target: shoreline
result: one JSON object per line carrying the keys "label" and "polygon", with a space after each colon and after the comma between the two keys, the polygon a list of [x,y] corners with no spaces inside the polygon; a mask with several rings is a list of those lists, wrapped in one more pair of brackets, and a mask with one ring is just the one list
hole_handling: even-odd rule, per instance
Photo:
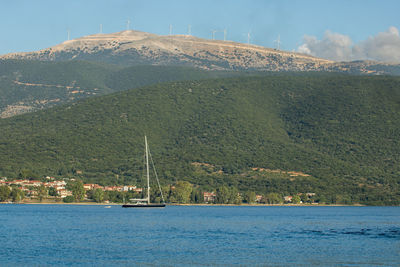
{"label": "shoreline", "polygon": [[[166,203],[167,206],[187,206],[210,207],[223,207],[221,206],[228,207],[367,207],[367,205],[355,204],[351,205],[339,204],[246,204],[246,203],[238,205],[236,204],[208,204],[204,203],[194,204],[196,203],[190,204],[184,204],[174,203],[170,204]],[[86,206],[84,205],[107,206],[122,206],[124,203],[107,203],[85,202],[74,202],[70,203],[58,202],[22,202],[18,203],[6,202],[0,202],[0,204],[9,204],[32,205],[79,205]],[[391,207],[390,205],[386,207]],[[396,205],[392,207],[397,207]],[[385,207],[387,206],[382,206]]]}
{"label": "shoreline", "polygon": [[240,206],[247,207],[327,207],[325,206],[340,207],[352,206],[359,207],[365,206],[367,205],[356,204],[352,205],[338,204],[246,204],[246,203],[238,205],[236,204],[178,204],[175,203],[166,205],[170,206],[213,206],[242,207]]}

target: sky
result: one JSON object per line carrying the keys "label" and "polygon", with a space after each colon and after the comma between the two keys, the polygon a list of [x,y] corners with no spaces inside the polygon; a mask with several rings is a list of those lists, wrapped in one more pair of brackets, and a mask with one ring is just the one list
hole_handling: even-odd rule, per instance
{"label": "sky", "polygon": [[227,33],[227,40],[246,43],[250,32],[250,43],[262,46],[276,48],[278,35],[281,41],[280,50],[297,51],[334,60],[346,60],[369,59],[400,62],[400,39],[399,35],[400,23],[400,0],[195,0],[57,0],[0,0],[0,54],[15,52],[35,51],[53,46],[67,40],[69,30],[71,39],[100,32],[100,23],[103,33],[119,32],[127,29],[127,20],[131,29],[163,35],[168,35],[172,24],[172,34],[187,34],[189,25],[193,36],[211,39],[213,30],[217,31],[214,38],[223,40],[225,28]]}

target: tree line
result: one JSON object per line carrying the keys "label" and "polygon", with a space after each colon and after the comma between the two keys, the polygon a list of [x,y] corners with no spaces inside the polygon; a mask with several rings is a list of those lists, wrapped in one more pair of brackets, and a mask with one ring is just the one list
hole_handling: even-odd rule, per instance
{"label": "tree line", "polygon": [[[302,203],[307,204],[343,204],[347,205],[360,204],[360,200],[344,193],[340,194],[333,192],[322,192],[310,194],[303,192],[297,192],[291,195],[291,200],[285,200],[285,194],[281,192],[270,192],[257,194],[255,191],[239,191],[237,187],[233,186],[220,186],[214,189],[205,191],[201,186],[193,184],[187,181],[178,181],[173,184],[161,186],[162,193],[157,186],[152,187],[150,195],[152,203],[191,204],[235,204],[233,205],[261,203],[262,204],[281,204],[290,203],[297,204]],[[68,203],[87,201],[91,201],[99,203],[109,202],[114,203],[127,203],[131,199],[141,198],[142,199],[147,197],[145,189],[141,192],[131,191],[104,191],[99,188],[91,190],[85,191],[82,180],[68,181],[66,188],[73,194],[62,199],[63,202]],[[21,202],[27,196],[24,191],[14,185],[10,187],[4,185],[0,187],[0,202],[11,201],[15,203]],[[35,192],[34,198],[41,202],[50,196],[59,201],[62,201],[54,187],[47,188],[43,185],[36,187],[31,187]],[[204,192],[213,194],[212,200],[206,201],[204,198]],[[380,201],[375,204],[380,206]],[[364,196],[368,199],[368,194]]]}

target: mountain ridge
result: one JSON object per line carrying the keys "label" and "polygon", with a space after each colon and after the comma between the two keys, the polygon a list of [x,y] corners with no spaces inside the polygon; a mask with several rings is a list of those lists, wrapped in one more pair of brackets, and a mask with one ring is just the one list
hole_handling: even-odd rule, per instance
{"label": "mountain ridge", "polygon": [[67,41],[52,47],[33,52],[12,53],[1,56],[0,59],[21,59],[54,61],[81,60],[97,61],[115,64],[126,65],[178,65],[189,66],[211,70],[247,70],[270,71],[324,71],[353,72],[365,74],[391,74],[386,70],[376,70],[376,66],[384,66],[389,67],[398,65],[368,61],[346,62],[336,62],[299,53],[273,49],[251,44],[246,44],[229,41],[203,39],[189,35],[169,35],[165,36],[133,30],[129,30],[108,34],[94,34]]}

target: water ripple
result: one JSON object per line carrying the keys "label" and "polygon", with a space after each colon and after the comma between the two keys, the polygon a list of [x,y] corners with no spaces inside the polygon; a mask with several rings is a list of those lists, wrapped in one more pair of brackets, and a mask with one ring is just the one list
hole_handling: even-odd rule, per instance
{"label": "water ripple", "polygon": [[281,207],[168,207],[164,209],[148,210],[105,209],[98,206],[0,205],[1,222],[0,233],[0,266],[74,266],[78,265],[121,266],[135,266],[139,265],[160,266],[342,266],[396,266],[400,261],[400,208],[317,207],[313,208]]}

